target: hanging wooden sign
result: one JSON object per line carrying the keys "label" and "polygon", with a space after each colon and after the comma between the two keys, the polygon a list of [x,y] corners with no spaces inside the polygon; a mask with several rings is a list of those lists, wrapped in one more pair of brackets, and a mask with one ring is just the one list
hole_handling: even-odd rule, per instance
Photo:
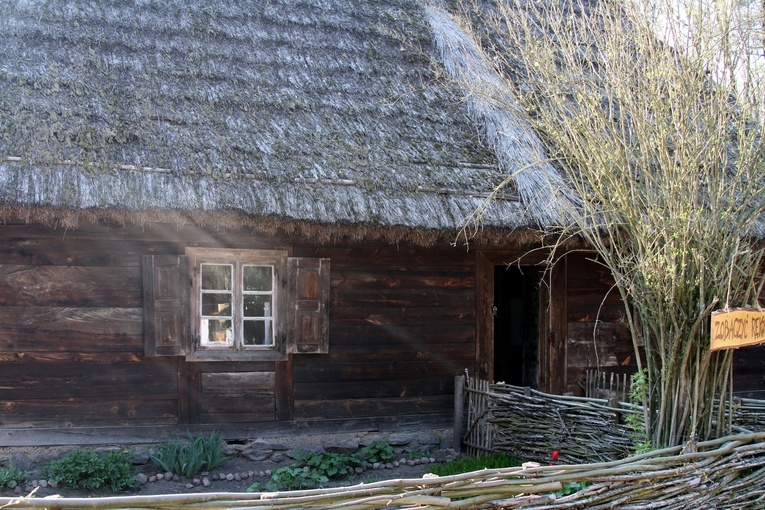
{"label": "hanging wooden sign", "polygon": [[737,310],[712,312],[711,321],[711,350],[716,350],[734,348],[765,343],[765,310],[761,311],[749,309],[735,309]]}

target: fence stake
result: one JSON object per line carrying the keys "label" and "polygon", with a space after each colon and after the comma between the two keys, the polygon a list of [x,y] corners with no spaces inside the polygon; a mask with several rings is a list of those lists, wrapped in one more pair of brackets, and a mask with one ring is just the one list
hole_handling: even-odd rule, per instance
{"label": "fence stake", "polygon": [[452,447],[456,452],[460,452],[463,432],[464,402],[465,379],[465,375],[455,376],[454,389],[454,412],[453,435],[453,440]]}

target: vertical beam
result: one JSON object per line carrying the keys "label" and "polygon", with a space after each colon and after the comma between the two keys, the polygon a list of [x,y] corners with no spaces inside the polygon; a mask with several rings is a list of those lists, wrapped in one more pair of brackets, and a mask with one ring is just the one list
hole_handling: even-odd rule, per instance
{"label": "vertical beam", "polygon": [[549,329],[547,337],[546,353],[545,358],[547,362],[547,392],[560,395],[566,391],[567,379],[567,338],[568,334],[567,301],[568,296],[567,287],[567,256],[560,258],[550,270],[549,303]]}
{"label": "vertical beam", "polygon": [[289,354],[288,360],[275,362],[275,391],[276,421],[288,421],[293,419],[294,415],[294,388],[293,365],[293,355]]}
{"label": "vertical beam", "polygon": [[494,328],[492,310],[494,302],[494,263],[484,254],[477,251],[476,258],[476,375],[479,380],[493,381],[494,371]]}
{"label": "vertical beam", "polygon": [[455,452],[460,452],[463,432],[464,406],[465,382],[465,374],[461,375],[455,376],[454,391],[454,414],[452,447]]}

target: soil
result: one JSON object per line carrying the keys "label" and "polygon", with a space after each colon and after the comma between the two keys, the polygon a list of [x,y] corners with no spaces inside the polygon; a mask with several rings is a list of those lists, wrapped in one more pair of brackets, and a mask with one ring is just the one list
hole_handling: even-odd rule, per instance
{"label": "soil", "polygon": [[[167,479],[149,459],[150,446],[134,449],[137,454],[138,472],[150,480],[133,489],[115,494],[106,489],[102,491],[91,491],[51,485],[42,480],[42,468],[50,461],[61,456],[65,452],[54,449],[37,449],[31,466],[20,466],[27,471],[29,482],[27,486],[15,489],[0,489],[0,497],[15,497],[27,495],[33,492],[35,498],[57,495],[68,498],[82,498],[147,495],[217,492],[245,492],[256,482],[262,487],[271,480],[270,473],[275,469],[295,462],[291,457],[292,453],[303,448],[286,449],[273,459],[253,460],[241,454],[242,447],[237,449],[230,446],[227,453],[233,454],[211,473],[203,472],[191,479],[177,476]],[[330,480],[324,487],[359,484],[391,479],[421,478],[424,474],[430,472],[432,463],[452,460],[455,456],[453,450],[436,448],[428,450],[428,457],[414,460],[409,458],[425,450],[416,448],[409,451],[405,448],[395,448],[397,461],[375,469],[371,467],[351,477]],[[400,461],[405,459],[414,461],[408,463]],[[159,474],[162,479],[154,481]]]}

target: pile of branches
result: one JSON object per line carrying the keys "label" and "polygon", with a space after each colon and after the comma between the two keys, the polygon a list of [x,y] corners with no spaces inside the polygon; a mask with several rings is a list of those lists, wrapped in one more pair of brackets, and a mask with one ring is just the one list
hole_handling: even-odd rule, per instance
{"label": "pile of branches", "polygon": [[553,395],[526,388],[503,384],[493,384],[487,394],[491,416],[488,420],[492,428],[494,450],[505,451],[520,459],[544,462],[550,459],[551,452],[558,451],[562,462],[572,463],[603,462],[627,457],[632,449],[634,429],[626,424],[626,415],[642,413],[641,408],[628,403],[611,400]]}
{"label": "pile of branches", "polygon": [[[0,508],[114,509],[119,508],[144,509],[163,509],[185,507],[207,510],[229,508],[266,509],[302,508],[330,508],[360,510],[388,507],[433,509],[516,508],[633,508],[692,509],[705,508],[763,508],[765,502],[765,432],[726,437],[696,444],[693,452],[684,452],[681,447],[658,450],[635,457],[603,463],[567,465],[527,465],[520,467],[480,471],[453,476],[395,480],[345,487],[273,493],[215,493],[75,499],[0,498]],[[573,485],[579,490],[568,495]]]}

